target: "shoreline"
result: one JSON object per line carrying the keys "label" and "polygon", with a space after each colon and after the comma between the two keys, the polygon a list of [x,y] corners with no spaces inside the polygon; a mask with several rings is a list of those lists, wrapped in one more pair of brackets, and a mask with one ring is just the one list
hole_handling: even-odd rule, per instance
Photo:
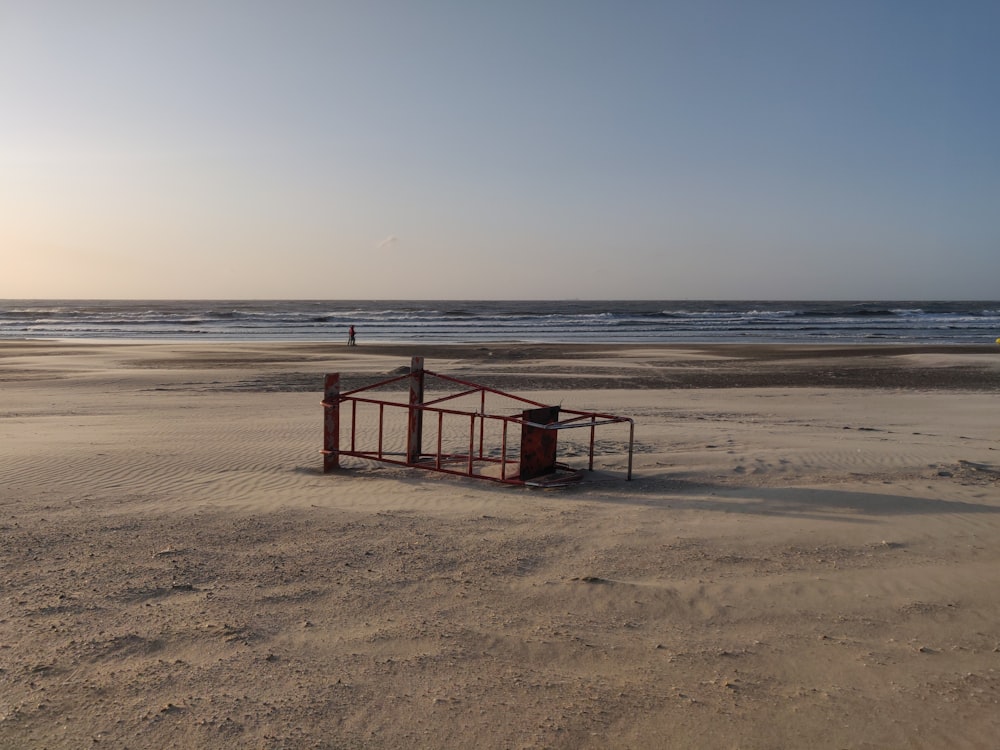
{"label": "shoreline", "polygon": [[740,301],[736,300],[528,301],[308,301],[278,300],[208,301],[133,301],[27,305],[0,312],[0,329],[17,336],[81,336],[146,338],[164,343],[238,341],[346,341],[349,326],[356,326],[360,343],[406,344],[413,341],[434,344],[470,342],[569,342],[635,345],[669,343],[800,343],[804,344],[889,343],[992,344],[1000,332],[1000,301]]}
{"label": "shoreline", "polygon": [[[783,350],[848,351],[883,350],[888,353],[901,350],[971,353],[988,353],[1000,350],[1000,343],[990,342],[975,343],[866,341],[816,342],[757,340],[753,341],[679,341],[663,342],[579,341],[526,341],[510,339],[491,341],[419,341],[391,340],[363,341],[353,348],[362,348],[375,353],[394,353],[400,350],[420,349],[441,350],[478,350],[523,348],[532,349],[562,349],[574,351],[654,349],[671,350]],[[340,340],[227,338],[213,339],[190,338],[172,339],[132,337],[126,338],[44,337],[0,338],[0,347],[8,345],[63,346],[67,345],[108,346],[126,345],[183,347],[190,346],[222,347],[267,346],[311,349],[319,346],[335,351],[348,346]]]}
{"label": "shoreline", "polygon": [[[20,360],[30,359],[34,368],[42,370],[53,355],[64,356],[70,352],[85,359],[114,355],[120,362],[149,369],[237,369],[267,365],[267,391],[321,390],[323,372],[340,371],[349,388],[370,381],[384,363],[386,372],[409,363],[411,356],[423,356],[428,370],[446,372],[449,366],[479,372],[484,384],[504,390],[591,389],[859,388],[1000,391],[1000,346],[941,345],[681,344],[638,345],[622,344],[370,344],[355,346],[308,342],[246,342],[207,343],[28,341],[0,341],[0,377]],[[314,372],[318,386],[308,381]]]}

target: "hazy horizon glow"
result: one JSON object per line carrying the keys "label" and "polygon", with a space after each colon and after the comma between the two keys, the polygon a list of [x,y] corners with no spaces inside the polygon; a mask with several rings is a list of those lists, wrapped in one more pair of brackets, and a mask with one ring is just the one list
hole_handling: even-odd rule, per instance
{"label": "hazy horizon glow", "polygon": [[245,299],[991,299],[1000,273],[1000,104],[994,94],[1000,62],[1000,4],[900,2],[543,2],[234,2],[84,3],[12,0],[0,6],[0,245],[0,298]]}

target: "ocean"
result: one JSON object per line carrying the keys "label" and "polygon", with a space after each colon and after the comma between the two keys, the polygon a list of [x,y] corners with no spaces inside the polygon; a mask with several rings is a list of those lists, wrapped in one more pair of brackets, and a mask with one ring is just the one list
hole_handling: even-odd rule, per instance
{"label": "ocean", "polygon": [[218,300],[186,301],[2,300],[0,304],[0,339],[41,339],[159,341],[346,341],[348,326],[356,326],[358,343],[467,343],[503,341],[553,343],[811,343],[992,344],[1000,334],[1000,301],[807,301],[333,301],[311,300],[272,301]]}

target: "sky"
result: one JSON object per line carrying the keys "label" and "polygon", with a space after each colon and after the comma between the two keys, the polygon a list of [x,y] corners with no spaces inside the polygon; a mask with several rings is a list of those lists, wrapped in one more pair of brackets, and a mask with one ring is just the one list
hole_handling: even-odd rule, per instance
{"label": "sky", "polygon": [[605,0],[351,0],[0,0],[0,298],[221,299],[993,299],[1000,297],[1000,2],[896,0]]}

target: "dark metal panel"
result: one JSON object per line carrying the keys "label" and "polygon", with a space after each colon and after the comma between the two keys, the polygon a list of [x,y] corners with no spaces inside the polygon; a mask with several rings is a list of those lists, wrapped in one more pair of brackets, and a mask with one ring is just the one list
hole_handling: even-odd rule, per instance
{"label": "dark metal panel", "polygon": [[[535,478],[556,471],[557,431],[530,424],[522,424],[520,456],[520,477],[521,481]],[[560,406],[549,406],[525,410],[522,414],[523,420],[539,425],[546,425],[558,422]]]}

